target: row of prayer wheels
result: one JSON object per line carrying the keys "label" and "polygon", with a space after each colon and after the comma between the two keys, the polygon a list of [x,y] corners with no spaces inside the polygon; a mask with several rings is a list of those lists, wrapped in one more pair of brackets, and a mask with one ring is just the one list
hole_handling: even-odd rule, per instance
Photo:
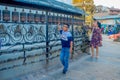
{"label": "row of prayer wheels", "polygon": [[[38,23],[45,23],[46,20],[47,18],[48,24],[49,23],[54,24],[58,24],[59,22],[62,23],[70,24],[74,24],[78,25],[82,23],[81,22],[79,19],[72,18],[70,15],[60,14],[50,12],[49,11],[48,16],[46,19],[46,16],[45,11],[44,11],[40,13],[39,14],[37,10],[36,13],[32,13],[31,9],[30,11],[29,9],[29,13],[25,12],[25,11],[23,8],[21,12],[18,12],[16,8],[14,8],[14,11],[12,11],[8,10],[8,7],[5,7],[5,10],[0,10],[0,21],[2,18],[2,21],[9,22],[18,22],[27,23],[25,22],[31,23],[35,23],[33,22]],[[3,19],[2,17],[3,15]],[[11,14],[13,15],[10,15]]]}

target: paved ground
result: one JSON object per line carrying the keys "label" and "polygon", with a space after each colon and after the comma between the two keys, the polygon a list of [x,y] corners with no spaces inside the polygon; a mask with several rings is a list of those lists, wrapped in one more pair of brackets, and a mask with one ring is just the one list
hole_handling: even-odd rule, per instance
{"label": "paved ground", "polygon": [[83,57],[76,61],[70,64],[69,72],[68,70],[67,74],[62,74],[62,67],[61,69],[57,69],[46,73],[42,74],[39,72],[34,73],[36,74],[32,73],[31,73],[28,75],[14,80],[120,80],[120,42],[114,42],[111,40],[107,38],[108,37],[104,35],[103,38],[103,47],[100,48],[100,55],[98,59],[94,58],[92,59],[90,56],[90,55],[83,56]]}

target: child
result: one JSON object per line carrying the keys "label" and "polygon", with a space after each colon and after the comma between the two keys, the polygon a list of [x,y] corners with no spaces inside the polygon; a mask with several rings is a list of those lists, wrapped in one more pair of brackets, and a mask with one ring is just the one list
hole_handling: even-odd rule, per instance
{"label": "child", "polygon": [[60,60],[63,66],[64,66],[63,73],[63,74],[67,74],[66,73],[68,69],[69,57],[70,53],[72,53],[72,43],[73,45],[72,37],[71,33],[68,31],[69,27],[69,25],[68,24],[64,24],[63,29],[62,27],[62,31],[59,26],[58,30],[59,30],[61,35],[61,39],[62,49],[60,55]]}

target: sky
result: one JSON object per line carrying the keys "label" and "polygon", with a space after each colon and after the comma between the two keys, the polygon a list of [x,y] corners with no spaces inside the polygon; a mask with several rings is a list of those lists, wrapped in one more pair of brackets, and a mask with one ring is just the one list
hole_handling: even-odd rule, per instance
{"label": "sky", "polygon": [[[97,5],[102,5],[107,7],[111,7],[118,8],[120,9],[120,0],[94,0],[94,4]],[[57,0],[60,1],[70,4],[72,3],[72,0]]]}
{"label": "sky", "polygon": [[120,9],[120,0],[94,0],[94,4],[97,5],[103,5],[107,7],[111,7],[118,8]]}

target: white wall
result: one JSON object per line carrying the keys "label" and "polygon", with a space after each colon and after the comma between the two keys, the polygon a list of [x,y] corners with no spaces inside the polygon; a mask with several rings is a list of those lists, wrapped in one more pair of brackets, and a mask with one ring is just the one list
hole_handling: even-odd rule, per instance
{"label": "white wall", "polygon": [[99,21],[103,24],[114,25],[115,24],[115,20],[113,19],[110,19],[106,20],[101,20]]}

